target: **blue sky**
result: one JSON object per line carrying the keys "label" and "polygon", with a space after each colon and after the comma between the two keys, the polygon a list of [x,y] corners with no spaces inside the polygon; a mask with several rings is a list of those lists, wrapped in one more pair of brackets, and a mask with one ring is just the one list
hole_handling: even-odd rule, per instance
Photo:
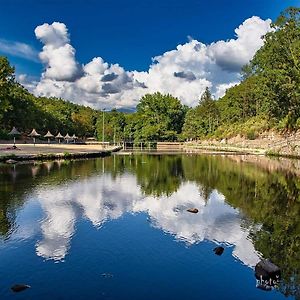
{"label": "blue sky", "polygon": [[9,44],[17,42],[27,44],[33,51],[40,52],[43,45],[36,37],[34,31],[37,26],[45,23],[60,22],[65,24],[70,35],[70,43],[76,51],[76,60],[81,64],[86,64],[94,58],[100,56],[106,62],[113,64],[117,63],[127,71],[147,71],[152,63],[151,58],[176,48],[180,44],[185,44],[190,38],[205,44],[236,38],[234,30],[247,19],[258,15],[263,21],[269,18],[274,20],[283,9],[289,6],[299,6],[300,0],[285,1],[281,0],[216,1],[192,0],[179,1],[171,0],[153,0],[149,1],[133,0],[124,1],[98,0],[63,0],[0,0],[0,55],[6,55],[16,67],[17,74],[25,74],[38,78],[47,65],[41,64],[37,58],[30,57],[24,58],[20,57],[3,47],[3,43]]}

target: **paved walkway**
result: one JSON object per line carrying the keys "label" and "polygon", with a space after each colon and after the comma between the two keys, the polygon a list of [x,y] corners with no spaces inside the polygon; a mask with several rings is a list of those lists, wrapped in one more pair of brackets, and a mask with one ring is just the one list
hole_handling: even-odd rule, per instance
{"label": "paved walkway", "polygon": [[104,154],[108,152],[114,151],[119,147],[115,146],[107,146],[103,147],[102,145],[88,145],[66,144],[36,144],[35,146],[32,144],[16,144],[17,149],[13,149],[12,145],[6,144],[0,144],[0,157],[16,156],[18,158],[24,158],[29,157],[33,158],[36,156],[41,156],[54,155],[61,156],[69,154],[95,154],[99,153],[99,154],[103,153]]}

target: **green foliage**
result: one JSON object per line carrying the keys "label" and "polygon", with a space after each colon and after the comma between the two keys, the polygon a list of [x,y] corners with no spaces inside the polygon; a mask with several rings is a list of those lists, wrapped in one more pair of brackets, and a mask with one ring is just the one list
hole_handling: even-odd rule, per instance
{"label": "green foliage", "polygon": [[104,137],[105,141],[114,142],[112,141],[118,142],[122,141],[124,138],[124,130],[126,123],[126,119],[123,113],[119,112],[115,109],[114,109],[109,112],[99,112],[96,125],[96,131],[98,140],[102,141],[103,139],[103,116],[104,118]]}
{"label": "green foliage", "polygon": [[64,158],[70,158],[72,155],[68,152],[66,150],[63,154]]}
{"label": "green foliage", "polygon": [[36,128],[41,127],[47,129],[48,127],[50,131],[57,132],[59,131],[63,134],[69,133],[70,134],[74,133],[79,136],[83,137],[90,136],[94,136],[95,131],[95,127],[97,116],[97,112],[91,108],[78,105],[72,103],[61,99],[53,98],[39,97],[32,100],[39,112],[36,116],[37,123]]}
{"label": "green foliage", "polygon": [[186,115],[185,122],[183,126],[183,134],[182,134],[184,138],[192,138],[194,139],[199,137],[203,137],[213,133],[216,129],[218,125],[220,116],[218,107],[215,100],[213,100],[210,92],[207,87],[201,98],[199,102],[199,105],[194,108],[189,110]]}
{"label": "green foliage", "polygon": [[[95,136],[101,141],[103,137],[103,113],[90,108],[75,104],[58,98],[36,97],[30,93],[22,86],[14,81],[14,70],[9,64],[8,60],[1,57],[0,64],[0,118],[1,122],[0,133],[2,138],[6,136],[7,132],[14,126],[22,132],[29,133],[34,127],[39,132],[43,134],[49,130],[54,134],[60,132],[64,135],[67,133],[83,137]],[[114,141],[119,142],[125,139],[137,141],[145,140],[150,141],[156,140],[165,141],[177,140],[178,136],[180,135],[187,107],[181,105],[180,101],[170,95],[163,95],[159,93],[151,94],[143,96],[137,108],[138,112],[129,115],[119,112],[115,109],[109,112],[105,112],[104,121],[104,133],[105,141]]]}
{"label": "green foliage", "polygon": [[148,94],[142,97],[137,107],[137,116],[134,128],[134,137],[135,141],[172,141],[177,140],[177,135],[181,133],[182,127],[184,120],[186,109],[180,102],[178,99],[170,95],[163,95],[159,92],[152,94]]}
{"label": "green foliage", "polygon": [[7,58],[3,57],[0,56],[0,122],[2,123],[3,114],[10,108],[9,97],[9,95],[10,89],[13,84],[14,78],[14,68],[10,66],[9,62],[8,62]]}
{"label": "green foliage", "polygon": [[258,116],[250,118],[247,121],[243,122],[238,122],[230,124],[224,123],[226,124],[221,124],[217,129],[214,134],[214,137],[219,138],[230,138],[239,135],[243,137],[245,137],[249,139],[255,139],[261,133],[265,131],[270,129],[271,127],[275,126],[272,120],[265,118],[267,117],[261,116]]}
{"label": "green foliage", "polygon": [[[223,138],[239,134],[253,140],[261,131],[272,127],[281,131],[290,130],[296,130],[300,128],[300,8],[287,8],[272,25],[273,30],[264,36],[264,45],[259,49],[250,63],[243,67],[241,71],[242,82],[228,89],[224,96],[218,100],[213,99],[207,87],[198,104],[195,108],[188,108],[182,105],[178,99],[170,95],[163,95],[159,92],[143,96],[138,104],[136,113],[126,114],[114,110],[105,113],[104,131],[105,141],[120,141],[124,140],[136,142],[147,141],[169,141],[205,138]],[[55,98],[35,97],[14,80],[14,69],[5,57],[0,57],[0,137],[4,137],[7,132],[14,126],[23,132],[27,132],[34,128],[43,133],[47,131],[75,134],[82,137],[95,136],[101,141],[103,137],[103,116],[101,112],[60,99]]]}
{"label": "green foliage", "polygon": [[264,46],[258,50],[251,63],[252,72],[264,78],[266,86],[269,90],[268,97],[268,111],[270,115],[280,120],[285,118],[285,125],[287,129],[293,129],[300,115],[300,28],[300,8],[287,8],[279,17],[276,22],[272,24],[274,30],[266,34],[265,39]]}
{"label": "green foliage", "polygon": [[[279,130],[295,130],[299,128],[300,121],[300,9],[296,8],[289,8],[282,13],[277,20],[272,24],[273,30],[264,36],[264,45],[258,50],[250,64],[244,66],[241,73],[243,80],[241,83],[227,90],[226,94],[219,100],[214,102],[217,108],[212,115],[215,121],[214,126],[209,126],[209,109],[203,105],[210,98],[210,94],[207,89],[204,95],[202,102],[194,109],[188,111],[185,122],[183,132],[185,138],[200,138],[215,137],[219,138],[235,136],[239,134],[249,139],[255,139],[261,131],[274,127]],[[255,125],[253,121],[257,122]]]}
{"label": "green foliage", "polygon": [[59,131],[63,134],[75,134],[82,137],[87,136],[93,136],[95,132],[95,127],[97,115],[96,111],[90,108],[74,104],[70,102],[55,98],[37,97],[28,92],[25,88],[15,81],[14,76],[14,68],[12,68],[6,58],[0,56],[0,119],[1,123],[0,132],[0,137],[3,138],[7,137],[7,133],[13,126],[17,127],[20,131],[28,133],[33,127],[42,133],[46,133],[49,129],[53,134]]}
{"label": "green foliage", "polygon": [[254,75],[248,78],[247,78],[240,84],[228,89],[224,97],[217,102],[218,107],[221,113],[221,122],[226,124],[239,122],[247,120],[249,118],[259,115],[265,115],[267,112],[267,104],[268,94],[267,89],[265,85],[264,79],[260,76]]}
{"label": "green foliage", "polygon": [[247,139],[250,140],[255,140],[258,136],[258,134],[253,130],[249,130],[246,134]]}

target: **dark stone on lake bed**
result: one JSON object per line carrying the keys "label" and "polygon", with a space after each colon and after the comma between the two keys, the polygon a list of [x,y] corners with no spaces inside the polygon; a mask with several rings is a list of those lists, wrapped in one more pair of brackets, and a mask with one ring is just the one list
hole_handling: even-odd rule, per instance
{"label": "dark stone on lake bed", "polygon": [[212,251],[214,251],[216,255],[221,256],[223,253],[224,252],[224,248],[220,246],[217,247],[213,249],[215,250]]}
{"label": "dark stone on lake bed", "polygon": [[113,274],[109,273],[102,273],[101,276],[105,278],[113,278]]}
{"label": "dark stone on lake bed", "polygon": [[189,212],[192,213],[198,213],[198,209],[196,208],[191,208],[186,210]]}
{"label": "dark stone on lake bed", "polygon": [[13,292],[20,292],[25,290],[29,288],[30,288],[30,286],[25,284],[16,284],[12,286],[11,289]]}
{"label": "dark stone on lake bed", "polygon": [[255,277],[258,279],[268,280],[271,279],[280,279],[281,273],[280,268],[267,259],[262,259],[255,267]]}

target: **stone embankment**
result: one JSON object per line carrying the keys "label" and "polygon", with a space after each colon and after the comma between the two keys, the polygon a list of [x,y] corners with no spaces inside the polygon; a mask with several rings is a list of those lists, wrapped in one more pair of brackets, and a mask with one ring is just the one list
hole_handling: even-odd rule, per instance
{"label": "stone embankment", "polygon": [[281,135],[272,131],[260,134],[256,139],[250,140],[240,136],[238,136],[228,139],[224,139],[220,141],[216,140],[193,141],[184,143],[184,150],[191,152],[199,152],[210,153],[214,152],[221,153],[247,154],[266,155],[280,156],[300,158],[300,131],[293,134],[289,134]]}

